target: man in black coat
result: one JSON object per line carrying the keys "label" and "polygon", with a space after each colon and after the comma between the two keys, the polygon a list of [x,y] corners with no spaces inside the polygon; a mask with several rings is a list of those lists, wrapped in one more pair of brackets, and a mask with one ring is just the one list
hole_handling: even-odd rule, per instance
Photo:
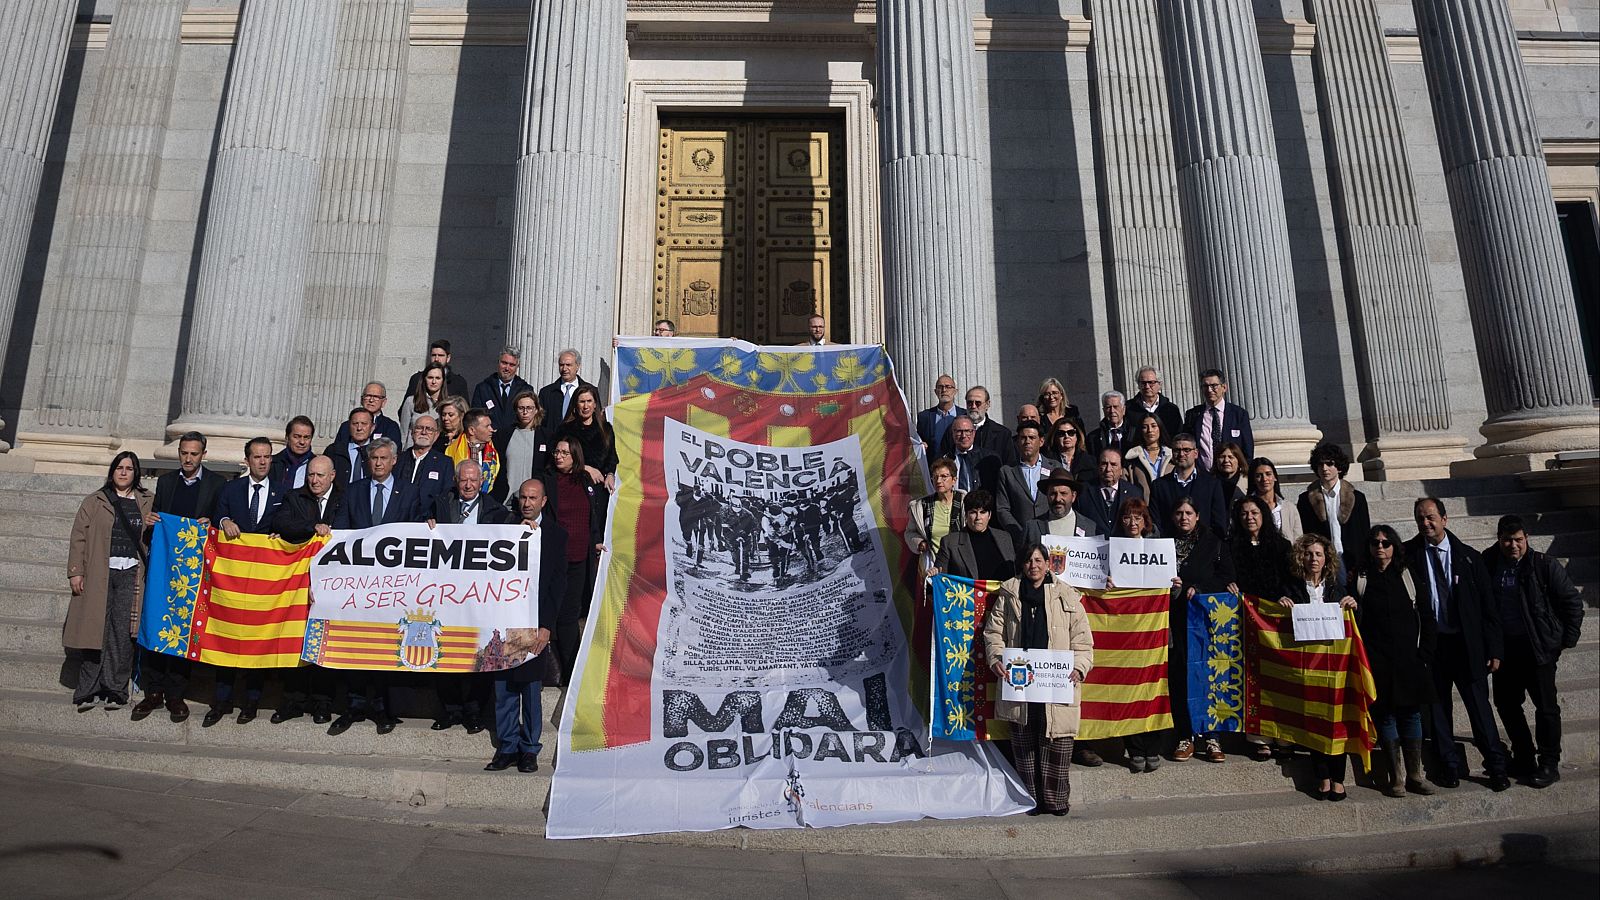
{"label": "man in black coat", "polygon": [[541,388],[537,394],[546,425],[558,431],[569,410],[569,405],[578,387],[593,385],[581,378],[581,356],[576,349],[561,350],[557,358],[558,374],[557,380]]}
{"label": "man in black coat", "polygon": [[395,469],[395,477],[414,486],[418,490],[420,509],[431,510],[436,498],[454,483],[453,463],[437,445],[441,432],[440,424],[435,416],[425,412],[413,420],[411,426],[411,446],[400,452],[400,458]]}
{"label": "man in black coat", "polygon": [[1015,433],[1018,457],[1017,464],[1000,467],[995,492],[995,525],[1010,534],[1015,549],[1022,550],[1028,523],[1049,510],[1049,501],[1039,483],[1048,476],[1049,468],[1040,455],[1043,445],[1041,430],[1037,422],[1025,421],[1019,425]]}
{"label": "man in black coat", "polygon": [[[371,414],[373,420],[372,435],[388,438],[398,444],[402,443],[400,426],[398,422],[384,414],[383,410],[387,400],[386,386],[381,382],[370,382],[364,387],[359,406]],[[339,426],[334,437],[333,443],[345,442],[351,439],[348,420]]]}
{"label": "man in black coat", "polygon": [[[1016,451],[1012,431],[992,417],[990,395],[987,389],[981,385],[970,388],[966,394],[966,416],[976,428],[973,442],[976,447],[998,457],[1000,466],[1016,463]],[[956,426],[953,422],[938,450],[938,456],[950,457],[956,448],[954,431]],[[990,491],[995,487],[991,484],[986,486]]]}
{"label": "man in black coat", "polygon": [[[227,479],[203,466],[207,442],[206,435],[191,431],[180,436],[178,447],[180,468],[162,475],[157,480],[152,512],[145,523],[153,526],[161,513],[197,519],[209,524],[210,514]],[[172,722],[184,722],[190,714],[185,698],[191,672],[191,663],[185,658],[141,650],[141,685],[145,692],[143,699],[132,709],[131,720],[140,721],[165,704]]]}
{"label": "man in black coat", "polygon": [[1048,505],[1047,511],[1026,524],[1023,540],[1019,546],[1024,550],[1028,547],[1041,542],[1042,536],[1077,537],[1097,536],[1101,533],[1095,521],[1076,512],[1075,505],[1081,486],[1068,470],[1056,467],[1038,486]]}
{"label": "man in black coat", "polygon": [[[1496,595],[1495,609],[1504,633],[1504,656],[1492,679],[1493,699],[1511,744],[1512,756],[1508,774],[1525,776],[1532,787],[1544,788],[1560,779],[1561,722],[1556,683],[1556,671],[1560,653],[1577,645],[1585,612],[1580,594],[1564,567],[1549,555],[1529,549],[1525,525],[1519,516],[1503,516],[1497,526],[1497,542],[1482,554]],[[1530,732],[1523,710],[1524,698],[1531,696],[1534,706],[1534,732]]]}
{"label": "man in black coat", "polygon": [[1192,499],[1205,527],[1220,538],[1226,538],[1229,529],[1228,508],[1223,496],[1220,483],[1197,465],[1197,441],[1191,434],[1181,434],[1173,443],[1173,459],[1170,470],[1154,482],[1151,489],[1150,506],[1154,525],[1163,536],[1170,536],[1173,532],[1172,514],[1178,500],[1186,496]]}
{"label": "man in black coat", "polygon": [[[271,528],[284,541],[302,544],[316,536],[328,536],[342,511],[344,496],[336,484],[332,460],[321,455],[312,457],[305,465],[305,484],[287,493],[273,517]],[[332,718],[332,680],[330,671],[314,665],[304,664],[283,674],[283,700],[269,720],[275,724],[301,717],[309,706],[315,724],[327,724]]]}
{"label": "man in black coat", "polygon": [[550,624],[556,620],[566,585],[565,553],[567,534],[553,516],[544,516],[546,497],[544,484],[536,479],[528,479],[517,489],[520,521],[533,523],[539,533],[540,549],[538,608],[539,627],[535,631],[528,661],[515,668],[494,675],[495,715],[498,749],[484,769],[498,772],[515,764],[519,772],[537,772],[543,721],[541,698],[542,677],[545,661],[539,658],[549,647],[551,635]]}
{"label": "man in black coat", "polygon": [[1162,384],[1160,375],[1154,367],[1145,366],[1136,373],[1137,392],[1127,403],[1127,413],[1126,417],[1129,433],[1135,436],[1139,434],[1139,424],[1144,418],[1155,417],[1161,422],[1163,438],[1169,441],[1184,429],[1182,413],[1176,404],[1166,397],[1161,391]]}
{"label": "man in black coat", "polygon": [[1247,460],[1254,458],[1254,442],[1249,413],[1244,408],[1225,399],[1229,389],[1225,374],[1220,369],[1210,368],[1201,372],[1201,391],[1204,402],[1186,411],[1182,431],[1195,436],[1200,451],[1199,464],[1207,472],[1213,468],[1217,452],[1227,443],[1236,443],[1241,446]]}
{"label": "man in black coat", "polygon": [[1447,513],[1441,499],[1429,497],[1416,500],[1413,511],[1419,534],[1405,544],[1406,558],[1419,592],[1431,603],[1438,629],[1432,670],[1438,701],[1432,708],[1430,722],[1433,741],[1443,769],[1433,782],[1447,788],[1457,787],[1467,768],[1455,744],[1450,695],[1452,685],[1458,691],[1468,715],[1474,742],[1483,756],[1490,787],[1497,792],[1509,788],[1504,750],[1490,705],[1488,675],[1498,670],[1504,655],[1504,638],[1492,582],[1480,554],[1447,530]]}
{"label": "man in black coat", "polygon": [[1126,408],[1124,396],[1119,391],[1108,391],[1102,397],[1102,405],[1103,417],[1098,426],[1090,434],[1088,438],[1089,451],[1096,456],[1104,449],[1108,447],[1114,448],[1124,453],[1135,443],[1135,433],[1126,418]]}
{"label": "man in black coat", "polygon": [[958,416],[950,427],[947,437],[948,448],[939,456],[952,459],[956,464],[957,488],[963,492],[981,488],[993,492],[997,487],[1001,458],[992,452],[976,446],[975,440],[977,428],[968,416]]}
{"label": "man in black coat", "polygon": [[1117,534],[1122,507],[1129,498],[1136,497],[1143,499],[1143,492],[1138,485],[1123,477],[1123,455],[1114,449],[1107,449],[1101,453],[1096,461],[1099,476],[1095,483],[1087,485],[1078,493],[1074,508],[1082,517],[1095,525],[1099,534],[1110,535]]}
{"label": "man in black coat", "polygon": [[[450,341],[443,339],[436,339],[430,343],[428,350],[428,365],[437,365],[443,367],[445,374],[445,396],[453,396],[468,397],[469,387],[464,377],[454,371],[451,366],[452,355]],[[425,367],[411,374],[406,391],[406,397],[415,397],[418,384],[426,371]]]}
{"label": "man in black coat", "polygon": [[523,391],[533,391],[533,386],[518,375],[520,364],[520,354],[517,349],[510,346],[503,348],[498,358],[496,371],[485,378],[473,389],[470,406],[475,409],[483,409],[489,413],[496,432],[514,428],[516,420],[513,404],[514,398]]}
{"label": "man in black coat", "polygon": [[964,415],[967,411],[954,403],[957,386],[952,376],[941,373],[934,386],[937,402],[934,406],[919,412],[916,425],[916,429],[919,439],[923,442],[926,452],[930,454],[942,445],[954,417]]}
{"label": "man in black coat", "polygon": [[1339,577],[1344,584],[1349,584],[1349,574],[1366,570],[1368,554],[1367,539],[1371,524],[1366,496],[1345,478],[1350,465],[1349,457],[1338,444],[1326,443],[1317,446],[1311,454],[1310,465],[1314,480],[1297,499],[1297,509],[1305,532],[1318,534],[1328,538],[1340,556]]}
{"label": "man in black coat", "polygon": [[334,466],[337,484],[342,488],[348,487],[351,481],[366,477],[366,450],[374,434],[374,420],[370,411],[362,407],[357,407],[351,410],[341,431],[344,437],[338,438],[325,447],[323,454],[329,457]]}
{"label": "man in black coat", "polygon": [[285,429],[285,447],[274,455],[269,471],[269,477],[280,492],[285,495],[304,484],[305,468],[315,454],[312,445],[315,434],[315,425],[309,417],[298,414],[288,422]]}

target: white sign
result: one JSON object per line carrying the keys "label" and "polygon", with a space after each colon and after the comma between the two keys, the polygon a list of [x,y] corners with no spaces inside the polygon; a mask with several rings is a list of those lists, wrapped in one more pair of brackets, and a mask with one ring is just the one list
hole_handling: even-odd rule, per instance
{"label": "white sign", "polygon": [[396,523],[367,529],[336,531],[316,556],[310,572],[310,609],[304,658],[324,667],[445,672],[504,670],[525,663],[537,638],[541,547],[539,532],[520,525],[440,525],[432,529],[422,523]]}
{"label": "white sign", "polygon": [[1157,588],[1170,589],[1178,569],[1174,540],[1167,539],[1111,538],[1109,542],[1110,554],[1110,578],[1117,588]]}
{"label": "white sign", "polygon": [[1074,653],[1069,650],[1053,650],[1005,648],[1002,653],[1003,678],[1000,683],[1001,687],[1000,700],[1015,702],[1073,703],[1075,699],[1075,686],[1070,678],[1074,664]]}
{"label": "white sign", "polygon": [[1291,610],[1295,640],[1301,642],[1312,642],[1340,640],[1345,637],[1343,610],[1337,603],[1316,603],[1294,604]]}
{"label": "white sign", "polygon": [[1049,568],[1053,575],[1078,588],[1100,590],[1105,589],[1107,578],[1110,572],[1108,539],[1103,537],[1061,536],[1046,534],[1041,536],[1041,541],[1049,555]]}

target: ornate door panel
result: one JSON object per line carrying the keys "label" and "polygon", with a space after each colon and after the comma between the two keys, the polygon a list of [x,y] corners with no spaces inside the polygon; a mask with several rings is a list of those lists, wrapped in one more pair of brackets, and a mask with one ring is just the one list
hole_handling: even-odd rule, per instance
{"label": "ornate door panel", "polygon": [[842,248],[843,157],[842,124],[834,120],[681,118],[663,121],[660,133],[654,316],[674,319],[683,335],[734,336],[765,344],[793,344],[807,339],[807,319],[816,312],[828,319],[830,339],[845,339],[849,327],[834,311],[847,309]]}

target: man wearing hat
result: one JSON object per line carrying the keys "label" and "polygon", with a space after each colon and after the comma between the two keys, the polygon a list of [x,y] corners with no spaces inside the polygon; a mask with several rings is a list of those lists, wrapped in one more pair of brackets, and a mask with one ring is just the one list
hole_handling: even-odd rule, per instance
{"label": "man wearing hat", "polygon": [[1055,468],[1046,478],[1041,480],[1038,487],[1048,504],[1047,511],[1026,523],[1024,547],[1039,543],[1044,534],[1067,537],[1099,536],[1100,531],[1095,522],[1076,513],[1074,506],[1080,486],[1067,468]]}

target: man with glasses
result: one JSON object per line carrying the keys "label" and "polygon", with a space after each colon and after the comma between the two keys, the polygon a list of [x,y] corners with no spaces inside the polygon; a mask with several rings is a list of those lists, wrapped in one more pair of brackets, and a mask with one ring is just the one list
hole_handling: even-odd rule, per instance
{"label": "man with glasses", "polygon": [[[974,441],[976,446],[998,457],[1001,464],[1008,465],[1017,462],[1012,432],[1004,425],[992,418],[990,393],[985,386],[972,386],[965,394],[966,414],[977,430]],[[941,444],[938,456],[949,456],[953,448],[953,438],[947,434],[945,442]]]}
{"label": "man with glasses", "polygon": [[936,404],[918,414],[916,428],[918,436],[924,445],[925,452],[930,453],[941,446],[955,418],[968,412],[955,404],[957,386],[952,376],[942,373],[935,382]]}
{"label": "man with glasses", "polygon": [[1108,448],[1100,453],[1096,461],[1097,479],[1077,494],[1074,509],[1085,519],[1093,523],[1098,534],[1115,535],[1123,504],[1131,497],[1144,497],[1138,485],[1124,478],[1123,456],[1115,450]]}
{"label": "man with glasses", "polygon": [[1182,414],[1178,406],[1161,393],[1162,383],[1159,373],[1154,367],[1145,366],[1136,373],[1136,394],[1126,402],[1126,417],[1129,433],[1137,436],[1140,422],[1147,417],[1155,417],[1161,422],[1162,434],[1169,438],[1184,430]]}
{"label": "man with glasses", "polygon": [[1193,435],[1184,432],[1174,440],[1172,468],[1154,482],[1151,489],[1150,506],[1155,525],[1161,534],[1170,536],[1174,529],[1172,514],[1180,499],[1187,497],[1191,499],[1205,526],[1220,538],[1226,538],[1229,527],[1227,505],[1224,501],[1220,483],[1197,465],[1197,441]]}
{"label": "man with glasses", "polygon": [[950,459],[956,463],[957,488],[964,492],[980,488],[992,491],[997,482],[1001,461],[997,455],[976,445],[977,428],[967,415],[955,417],[947,439],[951,445],[941,457]]}
{"label": "man with glasses", "polygon": [[[371,414],[373,423],[371,435],[385,437],[399,444],[401,437],[401,430],[398,422],[382,413],[387,400],[386,387],[380,382],[371,382],[364,387],[359,406]],[[333,438],[333,443],[337,444],[348,439],[350,435],[348,423],[342,423]]]}
{"label": "man with glasses", "polygon": [[521,392],[534,390],[533,386],[518,374],[520,366],[520,351],[514,347],[507,346],[503,348],[498,358],[496,371],[487,376],[474,388],[471,400],[471,408],[487,410],[496,431],[511,429],[515,427],[513,400]]}
{"label": "man with glasses", "polygon": [[1210,473],[1215,461],[1215,454],[1226,443],[1239,443],[1247,460],[1254,458],[1254,446],[1249,414],[1243,407],[1225,401],[1228,386],[1225,375],[1219,368],[1209,368],[1200,373],[1203,403],[1190,409],[1186,414],[1182,431],[1196,437],[1199,454],[1199,466]]}
{"label": "man with glasses", "polygon": [[413,420],[411,426],[412,445],[403,452],[395,470],[395,477],[412,485],[418,492],[420,509],[432,509],[434,500],[449,487],[452,481],[452,461],[436,446],[441,430],[434,413],[422,413]]}

